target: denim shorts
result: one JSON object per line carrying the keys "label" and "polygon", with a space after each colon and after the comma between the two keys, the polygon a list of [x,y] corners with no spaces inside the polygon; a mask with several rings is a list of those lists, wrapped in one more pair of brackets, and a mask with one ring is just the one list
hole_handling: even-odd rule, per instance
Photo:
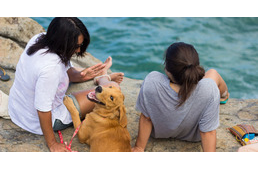
{"label": "denim shorts", "polygon": [[[54,123],[53,128],[54,131],[63,130],[73,125],[73,122],[72,122],[68,124],[63,124],[61,120],[57,119],[56,119]],[[70,97],[72,99],[75,106],[79,113],[80,118],[81,117],[81,113],[79,104],[76,98],[74,97],[76,96],[70,95],[67,96]]]}

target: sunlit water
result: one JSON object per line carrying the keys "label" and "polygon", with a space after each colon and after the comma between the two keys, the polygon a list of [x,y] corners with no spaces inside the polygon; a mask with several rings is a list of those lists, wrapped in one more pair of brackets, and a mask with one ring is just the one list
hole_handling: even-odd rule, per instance
{"label": "sunlit water", "polygon": [[[88,50],[92,55],[103,61],[110,55],[113,57],[113,65],[111,69],[114,72],[124,72],[126,77],[137,79],[144,79],[147,74],[154,70],[163,72],[163,60],[164,52],[170,44],[180,41],[194,45],[199,54],[201,65],[206,69],[215,68],[221,75],[227,83],[231,97],[245,99],[258,98],[258,18],[171,18],[167,17],[163,18],[147,18],[143,17],[121,18],[122,17],[112,18],[87,17],[80,18],[89,30],[91,37],[91,41]],[[33,18],[43,26],[46,30],[52,18]]]}

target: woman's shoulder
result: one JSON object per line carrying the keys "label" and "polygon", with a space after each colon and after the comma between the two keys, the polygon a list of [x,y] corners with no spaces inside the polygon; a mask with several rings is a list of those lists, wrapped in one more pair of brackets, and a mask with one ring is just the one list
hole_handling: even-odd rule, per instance
{"label": "woman's shoulder", "polygon": [[157,81],[164,80],[168,80],[168,77],[160,72],[156,71],[154,71],[150,72],[146,77],[145,80]]}
{"label": "woman's shoulder", "polygon": [[217,87],[217,85],[215,81],[213,79],[209,78],[204,78],[200,80],[198,84],[199,85],[203,87],[208,87],[206,88],[213,87]]}
{"label": "woman's shoulder", "polygon": [[46,34],[46,32],[42,32],[42,33],[37,34],[32,37],[27,44],[26,48],[36,43],[37,39],[41,36]]}
{"label": "woman's shoulder", "polygon": [[53,53],[48,53],[50,52],[44,53],[47,50],[41,49],[40,50],[36,52],[34,56],[35,66],[39,68],[37,69],[41,71],[39,72],[48,72],[53,74],[53,72],[55,72],[54,74],[58,74],[58,73],[63,71],[65,70],[65,66],[61,61],[57,54]]}
{"label": "woman's shoulder", "polygon": [[148,74],[144,80],[143,85],[142,85],[146,92],[146,90],[147,90],[151,92],[156,92],[158,91],[152,89],[156,88],[164,88],[162,89],[168,88],[164,86],[169,86],[169,80],[167,76],[159,72],[155,71],[153,71]]}

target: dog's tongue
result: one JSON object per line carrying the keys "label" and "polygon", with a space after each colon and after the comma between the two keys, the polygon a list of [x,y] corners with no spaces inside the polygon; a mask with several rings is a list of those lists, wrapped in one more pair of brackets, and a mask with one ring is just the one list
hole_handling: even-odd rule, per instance
{"label": "dog's tongue", "polygon": [[90,92],[88,95],[87,95],[89,99],[93,100],[98,101],[98,99],[96,97],[95,91]]}

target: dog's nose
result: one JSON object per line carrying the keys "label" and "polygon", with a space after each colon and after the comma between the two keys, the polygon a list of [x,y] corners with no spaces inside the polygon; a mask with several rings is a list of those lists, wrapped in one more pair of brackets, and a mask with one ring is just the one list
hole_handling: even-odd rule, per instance
{"label": "dog's nose", "polygon": [[101,86],[97,86],[95,90],[96,92],[101,93],[102,91],[102,87]]}

